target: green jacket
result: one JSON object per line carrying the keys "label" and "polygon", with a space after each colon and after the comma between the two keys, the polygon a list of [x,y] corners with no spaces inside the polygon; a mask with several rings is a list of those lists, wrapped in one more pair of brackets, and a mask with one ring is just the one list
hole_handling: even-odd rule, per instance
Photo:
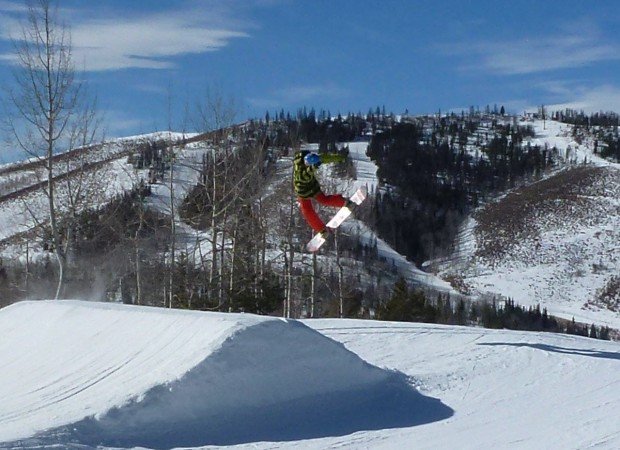
{"label": "green jacket", "polygon": [[[293,162],[294,168],[293,177],[294,189],[297,196],[303,198],[308,198],[313,197],[321,190],[320,185],[316,177],[316,167],[308,166],[304,163],[304,156],[311,152],[303,150],[295,153]],[[331,163],[344,161],[346,158],[342,155],[335,153],[322,153],[324,154],[319,154],[321,163]]]}

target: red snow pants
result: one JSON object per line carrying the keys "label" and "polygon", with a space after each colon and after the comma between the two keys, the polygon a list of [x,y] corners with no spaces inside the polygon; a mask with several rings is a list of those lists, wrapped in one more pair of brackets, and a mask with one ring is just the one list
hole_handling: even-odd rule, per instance
{"label": "red snow pants", "polygon": [[[303,217],[314,231],[319,232],[326,228],[324,223],[315,211],[311,198],[303,198],[299,197],[298,200]],[[344,206],[346,202],[345,198],[341,194],[327,195],[321,192],[320,192],[313,197],[318,203],[323,205],[338,208]]]}

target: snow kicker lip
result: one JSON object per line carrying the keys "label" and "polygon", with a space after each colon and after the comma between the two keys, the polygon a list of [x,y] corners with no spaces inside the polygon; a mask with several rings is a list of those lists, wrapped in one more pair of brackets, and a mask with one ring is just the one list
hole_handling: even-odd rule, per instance
{"label": "snow kicker lip", "polygon": [[453,411],[439,401],[422,395],[413,389],[404,375],[372,366],[334,341],[298,322],[272,319],[259,320],[253,319],[244,327],[237,327],[227,335],[223,342],[196,365],[174,381],[158,384],[144,392],[138,393],[128,402],[96,415],[66,424],[14,443],[22,448],[51,445],[74,446],[97,446],[166,448],[187,446],[228,445],[262,441],[284,441],[350,434],[354,431],[406,427],[444,419],[452,415]]}

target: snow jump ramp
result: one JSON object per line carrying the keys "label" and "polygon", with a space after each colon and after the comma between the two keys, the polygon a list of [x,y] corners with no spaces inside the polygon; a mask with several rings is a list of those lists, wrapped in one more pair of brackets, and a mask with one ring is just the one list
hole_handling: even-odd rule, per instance
{"label": "snow jump ramp", "polygon": [[413,389],[404,375],[370,365],[343,346],[297,321],[243,314],[207,313],[78,301],[35,301],[19,303],[0,310],[0,448],[55,446],[69,447],[98,446],[163,448],[237,444],[261,441],[285,441],[343,435],[363,430],[409,427],[447,418],[454,412],[439,401],[422,395]]}

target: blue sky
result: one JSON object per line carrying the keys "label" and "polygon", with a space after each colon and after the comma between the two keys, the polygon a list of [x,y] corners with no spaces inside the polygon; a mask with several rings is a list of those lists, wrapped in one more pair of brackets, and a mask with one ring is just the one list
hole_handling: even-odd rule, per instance
{"label": "blue sky", "polygon": [[[74,60],[83,73],[105,116],[107,136],[124,136],[167,129],[170,122],[175,129],[193,127],[182,124],[186,105],[192,106],[210,91],[235,103],[238,121],[283,109],[292,112],[303,106],[325,109],[332,113],[365,112],[377,106],[385,106],[388,111],[418,113],[466,109],[470,106],[503,105],[513,113],[542,104],[590,110],[620,110],[620,9],[615,1],[463,0],[313,0],[158,0],[138,1],[116,0],[60,0],[60,16],[71,28]],[[23,6],[22,0],[0,0],[0,78],[3,84],[11,84],[9,34],[16,35],[16,22]]]}

